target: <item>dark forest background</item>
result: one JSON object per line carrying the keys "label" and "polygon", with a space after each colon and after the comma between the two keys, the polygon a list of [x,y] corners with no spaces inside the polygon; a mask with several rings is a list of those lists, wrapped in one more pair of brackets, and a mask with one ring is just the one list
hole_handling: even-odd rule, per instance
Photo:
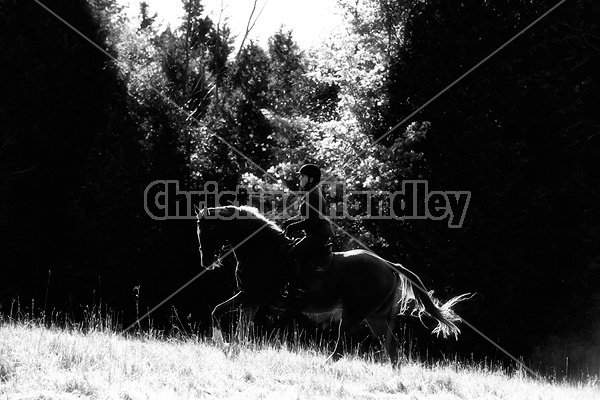
{"label": "dark forest background", "polygon": [[[431,190],[469,190],[472,196],[462,229],[449,229],[446,221],[421,220],[367,221],[337,221],[381,256],[405,263],[442,299],[466,292],[478,293],[457,310],[464,319],[534,368],[546,373],[564,373],[566,359],[574,375],[598,374],[600,367],[600,41],[600,4],[594,0],[569,0],[404,124],[385,137],[387,131],[550,8],[555,1],[496,1],[466,0],[461,2],[368,0],[363,2],[341,1],[348,27],[315,49],[300,49],[289,31],[274,32],[266,48],[246,39],[238,49],[228,24],[207,18],[200,0],[185,1],[186,14],[179,27],[161,28],[145,6],[131,22],[113,0],[47,0],[43,3],[114,57],[108,57],[32,0],[0,0],[0,310],[5,317],[21,312],[59,321],[81,321],[91,312],[113,317],[124,327],[201,272],[194,220],[154,221],[144,212],[144,189],[155,179],[179,180],[182,190],[200,190],[206,181],[218,181],[221,189],[234,190],[238,184],[253,190],[293,187],[295,169],[305,162],[316,162],[352,190],[400,191],[402,179],[427,179]],[[163,329],[208,331],[210,310],[235,292],[231,259],[222,269],[207,273],[154,312],[142,325]],[[458,342],[435,340],[420,323],[408,324],[421,353],[434,357],[451,354],[477,359],[503,359],[503,354],[466,326]],[[275,182],[217,138],[216,133],[280,180]],[[336,245],[341,250],[358,246],[340,232]],[[262,318],[266,327],[278,320],[265,310]]]}

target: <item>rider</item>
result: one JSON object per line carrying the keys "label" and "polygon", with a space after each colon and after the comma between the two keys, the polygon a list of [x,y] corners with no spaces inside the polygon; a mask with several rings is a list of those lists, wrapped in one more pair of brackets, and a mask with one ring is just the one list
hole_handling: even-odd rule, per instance
{"label": "rider", "polygon": [[302,239],[294,243],[292,247],[287,251],[287,260],[294,260],[307,256],[324,247],[334,235],[331,223],[324,215],[327,205],[319,185],[321,178],[321,172],[319,167],[313,164],[305,164],[299,169],[300,179],[300,186],[303,193],[300,204],[300,215],[286,220],[283,225],[287,236],[299,231],[304,231],[305,235]]}

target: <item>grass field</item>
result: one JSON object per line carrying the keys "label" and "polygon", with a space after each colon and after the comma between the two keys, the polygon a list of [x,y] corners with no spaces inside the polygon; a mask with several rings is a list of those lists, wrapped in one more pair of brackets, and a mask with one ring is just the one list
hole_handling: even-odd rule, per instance
{"label": "grass field", "polygon": [[93,331],[86,334],[76,330],[47,329],[33,324],[6,323],[0,326],[0,400],[11,399],[51,400],[56,399],[354,399],[600,399],[600,384],[596,378],[576,385],[540,382],[521,374],[509,376],[501,371],[491,371],[484,368],[450,364],[428,367],[414,363],[403,364],[399,369],[350,355],[335,363],[325,361],[327,355],[317,350],[297,348],[290,350],[289,346],[260,343],[219,347],[203,340],[185,339],[127,338],[111,332]]}

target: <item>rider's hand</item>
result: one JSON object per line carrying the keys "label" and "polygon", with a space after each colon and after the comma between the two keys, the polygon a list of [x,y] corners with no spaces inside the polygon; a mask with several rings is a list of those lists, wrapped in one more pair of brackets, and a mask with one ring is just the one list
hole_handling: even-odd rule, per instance
{"label": "rider's hand", "polygon": [[292,225],[288,224],[289,225],[285,227],[284,234],[285,236],[289,237],[293,236],[296,231],[297,233],[297,229]]}

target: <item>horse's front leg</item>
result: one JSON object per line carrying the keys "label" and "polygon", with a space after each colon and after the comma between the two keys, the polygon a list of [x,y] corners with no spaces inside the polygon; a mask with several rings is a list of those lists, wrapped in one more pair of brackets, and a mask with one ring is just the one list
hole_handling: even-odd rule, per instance
{"label": "horse's front leg", "polygon": [[238,322],[237,331],[237,338],[240,343],[244,343],[249,340],[253,324],[253,320],[258,310],[259,306],[251,305],[245,305],[240,308],[240,314]]}
{"label": "horse's front leg", "polygon": [[244,292],[240,291],[232,297],[224,302],[217,305],[213,310],[211,315],[212,319],[212,340],[220,345],[224,345],[221,327],[221,319],[224,313],[229,310],[233,308],[235,302],[243,303],[244,297]]}

